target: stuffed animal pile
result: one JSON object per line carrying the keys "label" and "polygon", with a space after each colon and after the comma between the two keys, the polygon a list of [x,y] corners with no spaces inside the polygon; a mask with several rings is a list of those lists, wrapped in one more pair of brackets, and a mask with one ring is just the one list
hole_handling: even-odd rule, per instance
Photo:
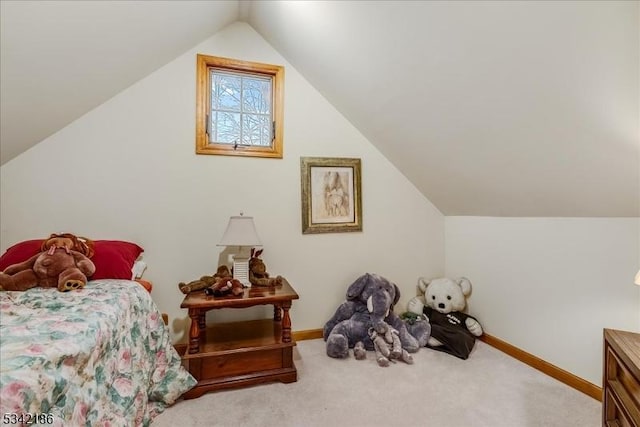
{"label": "stuffed animal pile", "polygon": [[454,280],[449,278],[440,278],[431,280],[419,279],[418,286],[424,297],[425,303],[421,302],[420,297],[413,297],[408,303],[409,312],[419,315],[426,315],[431,326],[431,335],[427,342],[427,347],[451,354],[462,359],[467,359],[473,348],[477,337],[482,335],[483,331],[479,322],[473,317],[463,312],[466,306],[466,299],[471,293],[471,282],[466,278],[462,277]]}
{"label": "stuffed animal pile", "polygon": [[[359,278],[347,288],[346,301],[339,306],[330,320],[324,326],[323,335],[326,345],[327,355],[334,358],[344,358],[348,356],[349,349],[353,348],[356,359],[362,359],[366,357],[366,350],[372,351],[377,349],[373,341],[377,341],[378,351],[387,359],[385,347],[391,347],[388,354],[400,360],[410,363],[409,359],[404,354],[403,349],[410,353],[417,352],[426,342],[429,336],[430,328],[428,322],[422,322],[414,330],[414,336],[409,332],[405,324],[393,311],[393,307],[400,298],[400,291],[395,284],[378,275],[367,273]],[[396,335],[401,345],[401,349],[397,347],[394,336]],[[387,362],[381,361],[378,355],[379,365],[388,366]]]}
{"label": "stuffed animal pile", "polygon": [[41,244],[41,252],[23,262],[9,266],[0,275],[0,290],[11,291],[24,291],[34,287],[55,287],[60,291],[64,292],[83,288],[87,282],[87,277],[93,275],[95,271],[95,264],[89,259],[93,254],[93,242],[88,239],[79,237],[69,233],[53,234]]}
{"label": "stuffed animal pile", "polygon": [[231,294],[238,296],[244,292],[244,287],[241,282],[231,277],[230,271],[226,265],[220,265],[213,276],[206,275],[196,280],[187,283],[181,282],[178,285],[180,291],[185,294],[200,290],[204,290],[207,295],[221,296]]}

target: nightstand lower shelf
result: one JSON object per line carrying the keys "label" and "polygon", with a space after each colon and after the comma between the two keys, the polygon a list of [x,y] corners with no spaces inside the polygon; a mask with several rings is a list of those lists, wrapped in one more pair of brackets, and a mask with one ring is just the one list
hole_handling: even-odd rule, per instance
{"label": "nightstand lower shelf", "polygon": [[274,381],[288,383],[297,381],[297,372],[293,360],[294,340],[286,343],[282,341],[281,322],[268,319],[218,324],[208,327],[204,335],[201,339],[199,353],[189,354],[187,349],[182,357],[184,367],[198,380],[198,385],[183,395],[185,399],[196,398],[209,391],[257,384]]}

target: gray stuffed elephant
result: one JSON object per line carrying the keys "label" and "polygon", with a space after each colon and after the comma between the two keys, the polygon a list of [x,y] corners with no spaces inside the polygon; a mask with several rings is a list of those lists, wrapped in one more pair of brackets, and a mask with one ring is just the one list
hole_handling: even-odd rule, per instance
{"label": "gray stuffed elephant", "polygon": [[[405,323],[393,311],[393,307],[398,301],[400,297],[400,291],[395,284],[378,275],[367,273],[359,278],[349,286],[346,296],[347,300],[340,305],[333,316],[324,326],[323,336],[327,344],[327,355],[336,358],[347,358],[350,348],[360,349],[363,347],[367,350],[373,351],[375,347],[369,335],[369,329],[373,328],[378,334],[385,334],[389,326],[398,331],[399,338],[403,348],[409,352],[417,352],[421,346],[425,346],[430,334],[430,326],[428,322],[421,322],[421,326],[414,327],[410,333]],[[356,357],[361,358],[363,353],[357,352]]]}

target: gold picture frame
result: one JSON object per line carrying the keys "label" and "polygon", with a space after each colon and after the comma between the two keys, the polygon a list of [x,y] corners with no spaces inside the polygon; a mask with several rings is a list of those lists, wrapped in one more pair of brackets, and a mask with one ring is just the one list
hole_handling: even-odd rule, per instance
{"label": "gold picture frame", "polygon": [[347,232],[362,231],[361,176],[361,159],[355,158],[300,157],[301,175],[302,219],[302,234]]}

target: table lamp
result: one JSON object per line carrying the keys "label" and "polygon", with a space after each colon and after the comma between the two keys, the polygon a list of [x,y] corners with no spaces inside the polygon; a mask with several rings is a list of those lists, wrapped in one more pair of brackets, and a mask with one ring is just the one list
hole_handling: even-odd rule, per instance
{"label": "table lamp", "polygon": [[635,277],[634,283],[637,285],[640,285],[640,270],[639,270]]}
{"label": "table lamp", "polygon": [[233,258],[233,278],[239,280],[245,287],[250,287],[248,262],[250,257],[248,251],[242,249],[258,246],[262,246],[260,240],[257,234],[255,226],[253,221],[253,217],[245,216],[241,212],[239,216],[231,216],[226,230],[218,246],[238,246],[238,251]]}

